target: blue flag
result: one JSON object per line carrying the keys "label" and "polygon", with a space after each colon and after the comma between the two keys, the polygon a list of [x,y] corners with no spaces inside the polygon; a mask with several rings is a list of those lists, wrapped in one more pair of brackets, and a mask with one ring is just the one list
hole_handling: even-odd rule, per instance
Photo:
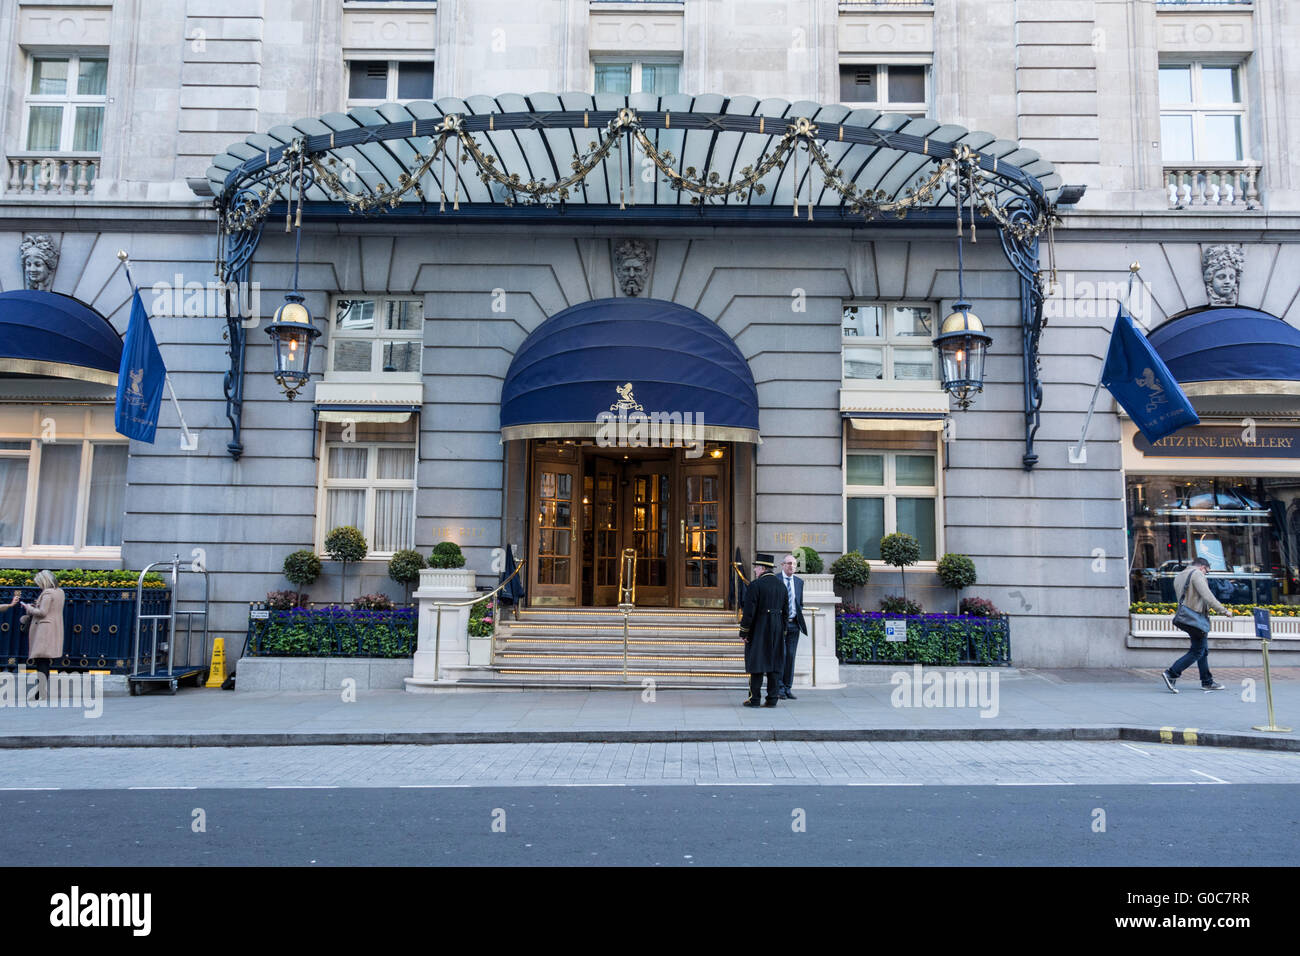
{"label": "blue flag", "polygon": [[1153,443],[1186,426],[1198,424],[1199,418],[1177,381],[1137,326],[1132,316],[1120,305],[1117,315],[1102,373],[1102,382],[1125,410],[1148,441]]}
{"label": "blue flag", "polygon": [[116,401],[115,421],[116,431],[127,437],[149,443],[154,443],[166,373],[164,364],[138,291],[135,289],[128,329],[124,340]]}

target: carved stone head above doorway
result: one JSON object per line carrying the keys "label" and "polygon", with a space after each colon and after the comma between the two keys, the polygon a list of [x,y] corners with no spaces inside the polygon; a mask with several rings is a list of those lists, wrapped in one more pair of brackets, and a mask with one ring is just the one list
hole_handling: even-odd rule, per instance
{"label": "carved stone head above doorway", "polygon": [[59,246],[52,236],[45,234],[35,234],[24,237],[20,244],[20,258],[24,281],[24,286],[27,290],[50,291],[60,255]]}
{"label": "carved stone head above doorway", "polygon": [[1202,268],[1208,304],[1212,306],[1234,306],[1238,304],[1239,289],[1244,267],[1244,250],[1241,244],[1216,244],[1204,247],[1202,254]]}
{"label": "carved stone head above doorway", "polygon": [[613,269],[615,278],[624,295],[632,297],[640,295],[645,289],[648,283],[650,274],[651,252],[647,243],[637,239],[625,239],[618,241],[614,247]]}

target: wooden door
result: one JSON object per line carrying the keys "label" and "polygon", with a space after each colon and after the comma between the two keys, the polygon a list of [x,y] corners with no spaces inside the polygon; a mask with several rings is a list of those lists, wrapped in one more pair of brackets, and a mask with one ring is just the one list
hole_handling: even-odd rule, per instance
{"label": "wooden door", "polygon": [[673,462],[665,460],[625,463],[622,468],[627,482],[624,509],[624,546],[634,549],[637,555],[635,603],[639,606],[669,606],[672,601],[672,562],[675,540],[673,533]]}
{"label": "wooden door", "polygon": [[606,458],[596,458],[592,494],[593,566],[593,586],[592,603],[596,606],[612,606],[618,603],[618,582],[620,551],[623,545],[620,536],[624,518],[620,504],[620,469],[616,463]]}
{"label": "wooden door", "polygon": [[683,607],[725,607],[728,576],[728,532],[730,520],[727,491],[727,466],[725,462],[709,460],[704,463],[684,462],[681,469],[682,475],[680,500],[679,605]]}
{"label": "wooden door", "polygon": [[531,516],[530,577],[530,604],[575,606],[581,575],[579,490],[582,482],[579,463],[550,460],[539,454],[535,457]]}

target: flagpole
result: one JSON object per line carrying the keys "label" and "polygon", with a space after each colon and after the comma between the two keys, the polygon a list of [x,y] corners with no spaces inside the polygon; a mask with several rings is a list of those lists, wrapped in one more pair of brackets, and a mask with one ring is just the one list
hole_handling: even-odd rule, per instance
{"label": "flagpole", "polygon": [[[168,373],[164,375],[164,379],[180,423],[182,434],[181,448],[185,450],[192,450],[197,448],[197,437],[189,429],[184,419],[178,399]],[[133,294],[138,290],[130,273],[128,253],[124,250],[119,250],[117,256],[125,273]]]}
{"label": "flagpole", "polygon": [[[1092,394],[1088,410],[1082,430],[1079,443],[1068,447],[1069,460],[1070,464],[1086,464],[1087,460],[1086,445],[1086,439],[1091,420],[1094,413],[1096,401],[1101,388],[1105,372],[1106,361],[1103,357],[1097,383]],[[1136,261],[1129,266],[1130,271],[1128,287],[1125,295],[1131,312],[1132,295],[1134,283],[1140,270],[1140,263]]]}

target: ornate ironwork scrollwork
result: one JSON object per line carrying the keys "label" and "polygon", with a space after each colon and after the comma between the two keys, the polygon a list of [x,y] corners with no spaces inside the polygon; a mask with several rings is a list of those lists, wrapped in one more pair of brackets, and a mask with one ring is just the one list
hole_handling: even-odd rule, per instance
{"label": "ornate ironwork scrollwork", "polygon": [[1025,198],[1016,198],[1006,205],[1005,212],[1010,225],[998,229],[1003,250],[1010,264],[1020,277],[1020,302],[1022,333],[1022,358],[1024,381],[1025,451],[1022,461],[1025,470],[1031,470],[1038,460],[1033,443],[1040,424],[1043,399],[1039,347],[1041,336],[1046,323],[1043,311],[1045,294],[1039,267],[1039,250],[1037,233],[1026,227],[1053,215],[1052,210],[1042,210]]}

